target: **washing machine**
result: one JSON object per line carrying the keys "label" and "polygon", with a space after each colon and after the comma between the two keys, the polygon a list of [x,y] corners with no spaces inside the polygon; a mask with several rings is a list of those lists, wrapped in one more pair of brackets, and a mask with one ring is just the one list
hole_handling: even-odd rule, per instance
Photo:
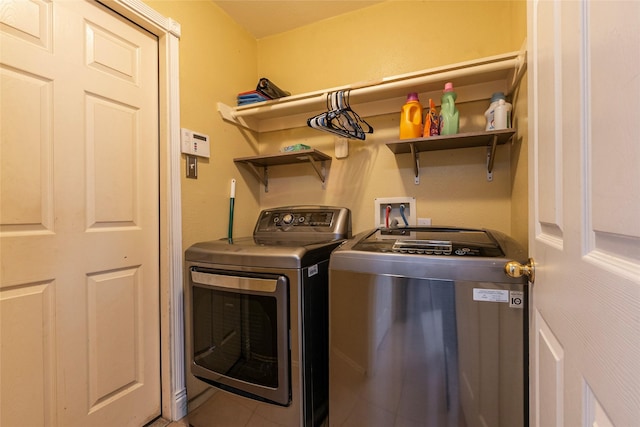
{"label": "washing machine", "polygon": [[260,211],[252,236],[203,242],[192,245],[185,253],[185,295],[186,335],[189,372],[199,379],[222,391],[258,401],[267,417],[272,417],[271,421],[294,427],[326,425],[328,410],[328,266],[331,252],[351,235],[351,213],[347,208],[326,206],[287,206]]}
{"label": "washing machine", "polygon": [[330,425],[457,427],[519,427],[528,425],[528,284],[526,278],[509,278],[504,271],[507,261],[527,262],[526,251],[504,233],[490,230],[448,227],[407,227],[395,229],[382,228],[361,233],[334,251],[330,261],[329,301],[330,311]]}

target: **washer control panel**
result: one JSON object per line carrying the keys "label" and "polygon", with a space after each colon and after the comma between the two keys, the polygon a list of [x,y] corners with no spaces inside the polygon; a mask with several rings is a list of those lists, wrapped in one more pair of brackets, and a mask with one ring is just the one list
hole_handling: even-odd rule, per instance
{"label": "washer control panel", "polygon": [[374,230],[371,234],[361,240],[354,246],[354,250],[362,251],[418,255],[482,257],[500,257],[504,256],[501,246],[488,230],[478,229],[460,229],[445,227],[406,227],[406,228]]}

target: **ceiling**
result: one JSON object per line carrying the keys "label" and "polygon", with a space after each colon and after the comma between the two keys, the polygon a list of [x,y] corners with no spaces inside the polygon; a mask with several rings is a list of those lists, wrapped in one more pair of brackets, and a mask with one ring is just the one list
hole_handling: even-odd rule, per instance
{"label": "ceiling", "polygon": [[290,0],[286,1],[276,0],[211,0],[224,10],[231,18],[248,31],[257,39],[287,31],[292,29],[376,4],[385,0],[370,1],[366,0]]}

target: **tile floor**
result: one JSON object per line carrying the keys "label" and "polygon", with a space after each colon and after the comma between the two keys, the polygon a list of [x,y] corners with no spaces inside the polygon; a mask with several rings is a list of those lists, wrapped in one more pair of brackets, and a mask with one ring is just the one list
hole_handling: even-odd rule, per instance
{"label": "tile floor", "polygon": [[[298,425],[298,420],[291,419],[292,411],[287,411],[279,406],[267,404],[221,391],[218,391],[204,403],[192,411],[183,419],[169,423],[166,427],[289,427]],[[153,425],[149,427],[165,427]]]}

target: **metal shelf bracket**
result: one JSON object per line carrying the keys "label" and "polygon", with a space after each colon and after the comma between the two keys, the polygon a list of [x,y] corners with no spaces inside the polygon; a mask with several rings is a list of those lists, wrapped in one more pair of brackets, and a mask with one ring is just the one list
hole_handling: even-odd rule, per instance
{"label": "metal shelf bracket", "polygon": [[310,163],[313,168],[320,179],[322,183],[322,188],[326,190],[326,181],[327,173],[325,165],[326,161],[331,161],[331,157],[314,149],[255,156],[234,159],[234,162],[246,165],[249,169],[259,180],[264,186],[265,192],[269,192],[268,177],[268,166],[273,166],[304,163]]}
{"label": "metal shelf bracket", "polygon": [[268,192],[268,167],[266,166],[262,167],[263,171],[262,174],[255,165],[251,163],[245,163],[249,168],[252,172],[264,186],[265,188],[265,192]]}
{"label": "metal shelf bracket", "polygon": [[311,165],[316,172],[320,179],[322,183],[322,188],[326,190],[326,173],[325,162],[324,160],[320,161],[320,167],[318,167],[318,165],[316,161],[310,156],[308,156],[308,159]]}
{"label": "metal shelf bracket", "polygon": [[414,164],[414,182],[417,186],[420,182],[419,173],[419,152],[415,149],[415,144],[411,143],[409,144]]}
{"label": "metal shelf bracket", "polygon": [[492,143],[487,148],[487,181],[491,182],[493,179],[493,172],[492,174],[494,164],[495,156],[496,149],[498,140],[498,136],[494,135],[492,139]]}

